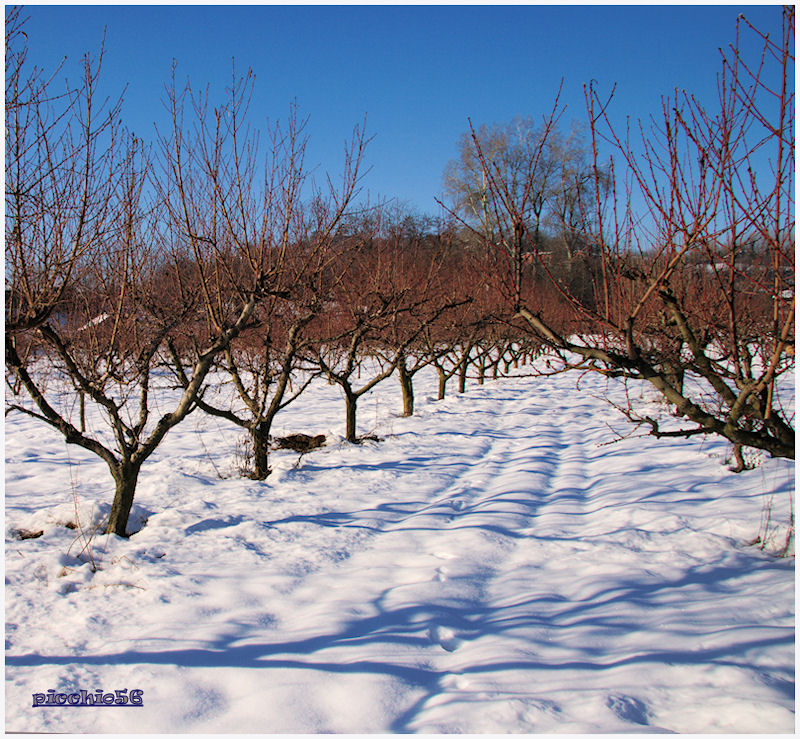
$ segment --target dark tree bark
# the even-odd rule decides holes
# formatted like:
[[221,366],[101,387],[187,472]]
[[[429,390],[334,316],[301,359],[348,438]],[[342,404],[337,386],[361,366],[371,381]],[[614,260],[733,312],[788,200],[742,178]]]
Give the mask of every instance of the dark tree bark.
[[403,416],[408,417],[412,416],[414,412],[414,399],[413,376],[409,373],[405,356],[398,364],[398,371],[402,394],[403,408]]
[[115,483],[115,494],[106,527],[106,533],[112,533],[122,536],[128,536],[127,527],[128,521],[134,500],[141,464],[135,466],[129,462],[124,462],[110,469]]

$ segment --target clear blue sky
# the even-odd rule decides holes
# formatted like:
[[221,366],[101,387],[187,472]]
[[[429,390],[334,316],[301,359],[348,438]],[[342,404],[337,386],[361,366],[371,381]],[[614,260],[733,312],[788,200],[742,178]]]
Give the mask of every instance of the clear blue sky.
[[742,12],[761,29],[779,30],[781,6],[536,6],[53,6],[33,5],[26,8],[30,60],[49,68],[67,55],[64,73],[77,77],[81,54],[97,50],[106,28],[104,91],[113,95],[127,85],[123,115],[128,127],[144,138],[152,137],[153,123],[166,124],[161,100],[173,59],[178,61],[178,74],[200,88],[208,84],[221,96],[230,76],[232,57],[243,73],[250,66],[257,76],[252,121],[283,119],[295,98],[302,113],[310,116],[308,162],[334,174],[340,171],[344,141],[366,113],[368,133],[375,137],[365,157],[372,169],[363,184],[372,197],[396,197],[422,212],[437,213],[434,197],[441,192],[441,175],[471,117],[475,124],[508,121],[516,115],[538,116],[550,109],[561,78],[565,78],[562,99],[569,106],[564,120],[585,118],[583,84],[594,78],[604,90],[617,83],[615,110],[619,118],[647,116],[659,110],[661,97],[678,86],[710,100],[715,94],[720,48],[733,41],[737,15]]

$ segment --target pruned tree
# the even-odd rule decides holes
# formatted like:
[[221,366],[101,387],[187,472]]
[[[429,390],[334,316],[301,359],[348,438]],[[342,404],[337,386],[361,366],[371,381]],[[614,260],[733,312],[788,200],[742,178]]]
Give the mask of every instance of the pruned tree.
[[[442,266],[446,250],[428,251],[413,248],[384,212],[376,212],[348,237],[355,245],[345,271],[327,298],[327,307],[316,322],[317,341],[311,347],[311,359],[330,382],[341,387],[345,400],[347,441],[358,441],[356,419],[358,400],[384,380],[391,376],[401,363],[405,367],[404,408],[413,412],[413,388],[409,381],[418,367],[408,366],[409,351],[416,343],[425,327],[453,306],[466,301],[464,297],[452,299],[441,287]],[[370,373],[367,382],[359,381],[363,372]]]
[[[535,298],[519,306],[518,315],[536,336],[563,356],[564,362],[651,383],[675,408],[675,413],[693,425],[667,430],[656,420],[627,408],[630,419],[647,424],[655,436],[721,435],[738,447],[755,447],[776,456],[794,458],[793,408],[779,399],[777,380],[794,369],[794,278],[794,9],[784,8],[782,26],[777,34],[761,32],[740,18],[735,42],[723,56],[718,105],[714,110],[687,93],[674,93],[650,126],[640,124],[635,143],[632,131],[618,132],[607,114],[612,99],[601,98],[593,84],[585,88],[592,144],[592,182],[580,202],[581,218],[568,226],[579,233],[590,291],[579,294],[559,279],[540,254],[537,266],[583,326],[580,340],[555,326],[546,306]],[[504,174],[476,142],[481,165],[498,211],[498,233],[491,242],[497,252],[523,227],[528,232],[524,201],[507,186]],[[746,60],[738,36],[743,26],[761,42],[761,56]],[[604,163],[599,152],[603,140],[614,148],[617,156]],[[647,210],[635,215],[633,191]],[[517,306],[517,294],[506,289],[508,303]]]
[[414,414],[414,376],[431,363],[432,357],[426,348],[425,333],[443,318],[451,315],[474,300],[473,296],[463,291],[457,278],[459,258],[453,225],[435,221],[420,225],[419,219],[394,215],[388,226],[388,232],[385,236],[394,252],[397,263],[387,281],[399,288],[400,276],[407,294],[406,301],[415,303],[412,310],[396,312],[386,326],[380,341],[382,346],[376,352],[385,364],[396,364],[402,399],[403,415],[407,417]]
[[[187,246],[198,269],[198,289],[205,303],[205,317],[216,332],[224,329],[231,306],[255,300],[246,325],[224,345],[217,363],[232,381],[239,408],[200,396],[196,402],[204,411],[222,417],[249,431],[254,457],[253,478],[265,479],[269,473],[268,456],[270,430],[276,414],[297,398],[310,379],[290,391],[291,377],[296,370],[300,351],[309,343],[304,330],[323,307],[323,293],[332,274],[336,231],[356,190],[360,163],[366,141],[362,127],[356,128],[347,151],[340,186],[328,180],[328,192],[319,191],[310,181],[304,162],[307,139],[304,133],[306,121],[300,121],[293,105],[285,128],[276,125],[269,133],[270,147],[260,175],[257,134],[247,127],[246,113],[253,86],[252,74],[232,83],[228,104],[210,109],[207,92],[195,95],[188,86],[178,94],[173,84],[169,97],[174,125],[172,138],[161,143],[174,194],[170,202],[170,213],[177,228],[187,237]],[[168,344],[171,368],[185,389],[191,381],[185,367],[202,354],[203,345],[195,336],[191,345]],[[183,123],[187,98],[194,118],[193,137],[186,136]]]
[[[116,488],[105,531],[125,536],[140,470],[171,429],[192,413],[216,359],[253,322],[257,307],[266,297],[284,294],[285,229],[296,179],[278,176],[295,168],[277,156],[265,165],[269,187],[245,191],[242,140],[238,139],[247,83],[234,81],[229,102],[217,120],[223,133],[215,165],[233,167],[235,189],[214,189],[219,180],[204,178],[203,164],[213,161],[208,151],[193,147],[183,127],[181,97],[171,87],[172,134],[161,138],[162,169],[154,170],[148,148],[121,128],[119,104],[105,108],[96,100],[100,65],[86,56],[82,83],[55,97],[36,70],[25,70],[24,50],[7,51],[26,37],[9,27],[6,60],[14,100],[6,106],[6,281],[6,348],[7,410],[24,412],[59,430],[67,441],[99,456],[108,466]],[[187,382],[168,398],[169,410],[164,411],[164,374],[153,371],[164,363],[167,342],[181,348]],[[261,234],[239,229],[244,214],[260,202],[285,218],[267,219]],[[93,412],[86,414],[81,401],[88,403]]]
[[[286,280],[292,287],[285,295],[268,297],[259,304],[249,327],[221,353],[217,365],[221,375],[233,389],[233,393],[225,395],[211,387],[198,398],[198,407],[208,414],[225,419],[247,431],[252,452],[252,467],[246,472],[252,479],[263,480],[270,474],[269,453],[273,423],[278,413],[294,402],[319,374],[304,358],[315,336],[306,329],[325,307],[324,295],[335,280],[334,272],[342,260],[333,256],[337,245],[331,234],[336,215],[318,205],[314,210],[318,217],[324,215],[324,223],[316,222],[314,229],[301,218],[306,233],[297,232],[284,269],[296,271]],[[184,387],[188,381],[181,352],[170,342],[170,367]]]
[[[166,290],[162,277],[171,268],[161,239],[142,200],[142,188],[148,169],[146,154],[132,137],[120,145],[126,147],[115,153],[114,188],[102,201],[102,215],[95,211],[88,218],[102,220],[102,231],[74,261],[60,300],[30,326],[14,328],[6,334],[6,366],[11,394],[6,407],[31,415],[60,431],[68,444],[75,444],[100,457],[108,466],[116,488],[106,530],[124,536],[141,466],[160,444],[167,432],[190,413],[197,384],[178,398],[172,410],[155,420],[151,413],[152,371],[164,339],[179,328],[191,312],[194,300],[176,278]],[[38,249],[36,238],[13,245],[23,254]],[[54,220],[69,217],[70,205],[65,205],[66,212],[52,211],[47,215]],[[87,425],[83,402],[94,407],[93,421]],[[13,276],[22,280],[31,273],[19,269]],[[19,296],[18,282],[13,279],[11,293]],[[76,416],[76,398],[81,400],[79,420]]]
[[[172,412],[151,423],[149,396],[152,363],[164,337],[178,325],[191,306],[191,297],[181,292],[180,283],[172,281],[173,290],[158,290],[156,284],[168,260],[142,194],[149,167],[147,148],[119,126],[119,103],[104,107],[96,101],[100,61],[85,57],[81,83],[56,96],[37,70],[26,69],[23,35],[15,20],[7,29],[6,61],[14,99],[6,104],[6,281],[6,349],[7,409],[29,414],[60,431],[68,444],[78,445],[106,461],[116,486],[107,531],[124,535],[141,463],[153,452],[169,429],[190,411],[192,398],[184,394]],[[95,426],[88,428],[75,418],[75,396],[90,400],[112,432],[111,439]]]
[[[316,313],[315,305],[304,306],[295,311],[300,304],[279,296],[269,296],[259,304],[251,325],[222,351],[216,363],[223,389],[231,385],[234,392],[223,395],[218,388],[207,387],[198,397],[197,405],[204,412],[224,419],[247,431],[252,449],[252,467],[247,473],[252,479],[263,480],[269,475],[269,447],[272,424],[277,414],[300,396],[315,375],[310,373],[297,383],[298,364],[297,356],[304,343],[303,330]],[[169,368],[177,377],[182,386],[186,387],[190,381],[186,368],[185,352],[178,349],[174,340],[167,343],[169,353]]]
[[448,289],[452,295],[469,299],[458,302],[453,308],[425,326],[423,335],[424,349],[428,362],[436,368],[438,379],[438,400],[445,399],[447,384],[454,376],[458,376],[458,393],[464,393],[469,369],[481,356],[480,345],[487,343],[497,321],[508,315],[508,308],[503,303],[494,276],[498,272],[496,255],[486,251],[477,251],[464,245],[463,234],[453,247],[446,269]]

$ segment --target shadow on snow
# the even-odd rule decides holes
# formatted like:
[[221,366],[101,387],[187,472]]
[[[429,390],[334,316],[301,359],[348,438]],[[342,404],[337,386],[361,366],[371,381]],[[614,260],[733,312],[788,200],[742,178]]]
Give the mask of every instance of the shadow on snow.
[[[675,606],[691,606],[692,599],[711,599],[725,592],[725,583],[751,575],[757,570],[790,570],[789,563],[738,555],[733,563],[692,568],[676,580],[654,583],[622,581],[583,600],[571,601],[561,596],[529,597],[508,605],[492,607],[478,602],[422,603],[386,609],[381,606],[388,590],[373,602],[376,615],[352,619],[334,632],[297,640],[263,642],[264,628],[233,622],[234,633],[224,634],[204,647],[155,650],[132,650],[84,655],[6,655],[7,667],[34,667],[46,665],[168,665],[199,668],[292,669],[314,670],[340,674],[363,673],[393,677],[426,691],[425,697],[414,705],[419,707],[442,689],[440,681],[451,674],[470,675],[508,671],[605,671],[629,665],[699,665],[736,667],[756,673],[757,678],[785,696],[794,697],[794,664],[788,663],[782,667],[760,662],[751,652],[795,644],[793,628],[739,623],[714,635],[724,635],[726,642],[718,646],[680,649],[654,649],[627,654],[613,653],[615,637],[651,628],[646,619],[637,620],[637,613],[647,614],[663,606],[665,597]],[[491,661],[478,657],[470,661],[468,648],[459,653],[461,665],[453,670],[436,669],[430,663],[431,650],[456,651],[484,637],[514,637],[527,637],[527,651],[536,652],[537,640],[529,635],[546,633],[537,642],[543,649],[564,637],[580,658],[560,661],[530,658]],[[403,651],[411,665],[399,660],[369,658],[363,649],[382,645],[402,645],[418,652]],[[402,732],[415,717],[415,709],[407,708],[396,717],[389,730]],[[694,642],[683,623],[675,622],[672,634],[688,642]],[[591,644],[581,645],[581,628],[592,628]],[[454,635],[449,643],[442,642],[437,636],[443,627]],[[611,645],[610,651],[595,646],[599,643]],[[543,676],[530,676],[532,686]],[[662,624],[658,634],[666,635]]]

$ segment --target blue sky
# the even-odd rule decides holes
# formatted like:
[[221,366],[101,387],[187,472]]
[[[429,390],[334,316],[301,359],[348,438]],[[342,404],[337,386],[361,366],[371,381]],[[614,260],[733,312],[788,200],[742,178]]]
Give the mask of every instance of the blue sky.
[[471,117],[475,124],[508,121],[516,115],[538,116],[550,110],[562,76],[565,82],[561,100],[569,106],[564,120],[585,118],[583,85],[593,78],[608,91],[617,82],[614,111],[619,120],[647,116],[659,110],[661,96],[678,87],[696,92],[702,99],[714,100],[720,48],[732,43],[739,12],[764,30],[780,29],[779,5],[743,6],[538,6],[36,6],[25,8],[31,61],[49,68],[67,55],[63,74],[77,77],[81,54],[98,49],[105,27],[106,49],[103,83],[107,94],[118,94],[126,84],[124,120],[140,137],[152,138],[153,124],[166,125],[162,102],[173,59],[178,61],[178,74],[199,88],[209,84],[219,100],[230,78],[232,58],[243,73],[250,66],[256,76],[252,123],[285,118],[291,102],[296,99],[301,113],[310,116],[308,163],[335,174],[341,170],[344,141],[366,114],[368,133],[374,137],[365,156],[371,170],[362,184],[372,197],[396,198],[423,213],[439,212],[433,198],[442,191],[441,175]]

